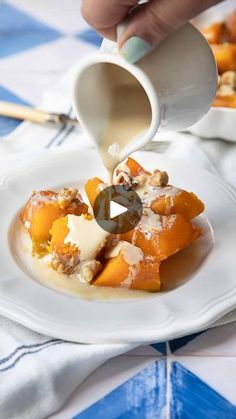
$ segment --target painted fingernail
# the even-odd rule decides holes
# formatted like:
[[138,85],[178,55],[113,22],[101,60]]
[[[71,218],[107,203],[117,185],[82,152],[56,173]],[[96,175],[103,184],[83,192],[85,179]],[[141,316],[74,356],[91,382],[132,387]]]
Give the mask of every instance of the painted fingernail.
[[126,41],[121,49],[121,53],[124,58],[129,62],[133,64],[140,60],[142,58],[151,51],[152,48],[150,44],[141,38],[137,36],[133,36]]

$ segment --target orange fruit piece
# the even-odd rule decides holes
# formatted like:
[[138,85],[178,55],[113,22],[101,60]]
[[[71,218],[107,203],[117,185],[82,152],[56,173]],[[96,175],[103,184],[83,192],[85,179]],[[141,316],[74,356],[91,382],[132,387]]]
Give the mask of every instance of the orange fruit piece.
[[[197,216],[203,212],[205,207],[203,203],[194,193],[183,190],[179,190],[177,193],[172,196],[165,195],[157,197],[157,199],[152,202],[150,208],[156,213],[162,215],[180,214],[184,216],[188,220],[190,220]],[[164,194],[164,187],[163,192]]]
[[86,194],[90,203],[90,204],[92,208],[98,195],[102,190],[102,186],[104,183],[102,180],[97,177],[95,177],[90,179],[86,182],[86,183],[84,187]]
[[67,225],[68,221],[68,217],[66,216],[62,217],[55,220],[50,230],[51,237],[50,246],[51,250],[57,250],[60,246],[64,244],[64,241],[69,232],[69,229]]
[[227,71],[236,71],[236,44],[230,43],[225,43],[221,44],[213,44],[211,45],[217,64],[219,73],[221,74]]
[[236,94],[229,96],[216,96],[215,100],[214,98],[213,106],[218,107],[236,108]]
[[[159,269],[160,263],[153,257],[144,255],[137,247],[125,242],[120,242],[117,246],[119,250],[117,254],[109,259],[102,270],[95,279],[93,285],[98,286],[121,288],[150,291],[154,292],[160,290],[160,280]],[[141,255],[140,259],[135,261],[137,263],[132,263],[132,258],[130,261],[126,253],[130,251],[132,253],[137,252]]]
[[132,177],[135,177],[143,174],[150,175],[151,173],[146,170],[134,159],[130,157],[128,157],[128,158],[125,163],[125,164],[128,168]]
[[121,234],[121,239],[129,242],[140,248],[144,254],[154,256],[157,260],[162,261],[188,246],[201,234],[201,230],[195,226],[189,221],[179,214],[164,216],[159,216],[161,227],[159,228],[151,228],[148,233],[140,229],[139,225],[133,230],[127,233]]
[[47,243],[50,239],[51,236],[50,231],[54,221],[59,218],[64,216],[69,213],[79,215],[83,213],[87,213],[88,206],[78,198],[77,198],[66,205],[63,201],[58,201],[58,193],[51,191],[41,191],[32,194],[26,205],[21,212],[20,217],[29,232],[33,245],[33,251],[41,255],[46,254]]
[[227,39],[227,33],[225,25],[223,22],[216,22],[202,29],[202,32],[205,37],[210,44],[218,44]]

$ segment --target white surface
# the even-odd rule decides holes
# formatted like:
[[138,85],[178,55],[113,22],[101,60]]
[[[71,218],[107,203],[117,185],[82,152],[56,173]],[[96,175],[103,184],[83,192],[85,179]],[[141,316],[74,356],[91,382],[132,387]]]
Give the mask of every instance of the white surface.
[[25,0],[10,0],[11,4],[30,14],[37,19],[54,28],[69,34],[75,33],[78,31],[89,26],[81,19],[80,14],[80,8],[81,0],[39,0],[35,1]]
[[[68,37],[64,37],[56,40],[52,43],[40,45],[28,51],[24,51],[20,54],[8,56],[1,64],[1,79],[4,86],[10,90],[14,84],[14,92],[21,97],[33,104],[37,103],[46,89],[51,89],[56,83],[74,63],[78,61],[78,56],[85,55],[92,50],[97,51],[97,47],[80,42],[76,39]],[[15,68],[17,68],[17,79],[15,82],[16,72]]]
[[[213,233],[215,244],[213,250],[188,282],[171,292],[149,295],[145,298],[132,300],[108,301],[88,301],[58,293],[41,285],[24,274],[13,259],[7,238],[7,232],[16,213],[26,200],[33,189],[52,188],[65,184],[73,184],[79,179],[82,184],[88,177],[95,176],[103,177],[104,170],[95,152],[78,152],[74,151],[47,157],[30,166],[2,178],[0,198],[2,203],[1,208],[1,267],[0,312],[5,315],[39,332],[66,339],[84,342],[140,342],[161,341],[190,333],[205,328],[216,319],[233,309],[236,304],[236,283],[234,274],[236,266],[234,251],[236,219],[236,200],[234,192],[220,180],[209,173],[191,167],[178,161],[170,160],[152,153],[138,153],[137,159],[148,168],[158,167],[169,171],[171,182],[178,186],[195,191],[206,204],[206,214],[213,229],[212,234],[203,217],[205,233],[203,240],[210,241]],[[58,313],[58,305],[62,309]],[[83,318],[78,314],[83,312]]]

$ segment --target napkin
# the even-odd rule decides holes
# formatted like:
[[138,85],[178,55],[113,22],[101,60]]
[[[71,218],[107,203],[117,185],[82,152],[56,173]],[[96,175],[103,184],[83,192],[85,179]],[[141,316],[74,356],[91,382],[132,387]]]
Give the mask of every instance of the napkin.
[[[88,345],[69,342],[51,338],[31,331],[16,323],[0,316],[0,395],[1,417],[14,419],[42,419],[59,410],[85,378],[108,359],[130,350],[135,346],[130,344],[93,344]],[[1,139],[0,146],[0,175],[25,165],[49,153],[61,153],[66,149],[89,149],[95,146],[80,129],[63,126],[58,128],[46,127],[24,122],[10,135]],[[180,158],[221,176],[236,187],[236,145],[226,143],[219,140],[202,140],[191,135],[182,133],[174,134],[159,134],[156,140],[165,142],[169,145],[165,153],[171,157]],[[71,84],[73,72],[69,72],[54,89],[44,94],[41,108],[57,112],[71,113]],[[213,325],[221,324],[235,320],[236,316],[235,312],[231,313]]]

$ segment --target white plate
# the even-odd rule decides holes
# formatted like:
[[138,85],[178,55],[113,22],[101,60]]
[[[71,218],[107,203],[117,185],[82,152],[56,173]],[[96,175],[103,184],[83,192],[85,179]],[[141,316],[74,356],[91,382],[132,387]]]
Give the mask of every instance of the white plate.
[[[147,294],[144,298],[102,301],[84,300],[78,297],[70,296],[46,287],[23,272],[16,262],[12,252],[13,245],[9,230],[14,222],[17,213],[34,189],[55,188],[67,184],[83,183],[88,177],[95,176],[104,177],[104,170],[95,151],[71,151],[49,156],[29,166],[2,178],[0,182],[0,249],[0,313],[36,331],[60,338],[81,342],[139,342],[162,341],[197,331],[206,327],[212,322],[236,307],[236,260],[235,256],[236,224],[236,197],[231,189],[220,180],[207,172],[194,169],[179,160],[171,160],[151,152],[136,153],[138,159],[147,169],[159,167],[168,171],[173,184],[196,192],[206,204],[206,212],[199,222],[203,225],[205,232],[200,241],[196,241],[192,251],[203,249],[203,256],[207,255],[204,249],[211,250],[204,262],[198,257],[198,269],[192,272],[187,282],[171,291],[154,294]],[[186,262],[191,262],[192,254],[189,249],[185,256]],[[215,245],[211,249],[213,240]]]
[[[229,141],[236,142],[236,109],[224,108],[213,108],[196,124],[190,128],[190,132],[197,135],[207,138],[221,138]],[[225,17],[229,15],[232,11],[236,9],[235,0],[227,0],[222,2],[203,13],[195,20],[196,25],[200,28],[210,24],[214,22],[224,20]]]

